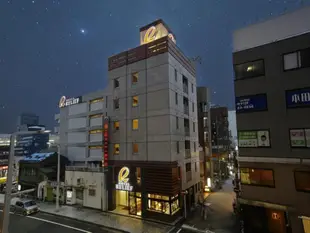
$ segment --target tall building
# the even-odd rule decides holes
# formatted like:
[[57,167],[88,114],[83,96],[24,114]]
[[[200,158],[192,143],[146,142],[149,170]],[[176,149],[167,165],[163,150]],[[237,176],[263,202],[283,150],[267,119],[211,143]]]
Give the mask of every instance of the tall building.
[[210,89],[207,87],[197,87],[197,95],[198,117],[198,121],[199,149],[200,149],[199,153],[200,161],[200,176],[203,187],[207,191],[212,187],[213,173],[213,165],[211,157],[212,153],[211,130],[211,117],[210,106],[211,100]]
[[239,201],[242,207],[244,232],[299,232],[309,232],[310,202],[310,159],[309,155],[310,141],[310,78],[310,6],[258,24],[249,26],[234,32],[234,49],[233,58],[235,74],[235,87],[239,152],[239,159],[241,190]]
[[25,130],[25,126],[32,125],[38,125],[39,123],[39,116],[36,115],[32,113],[22,113],[19,117],[18,115],[17,126],[17,131]]
[[125,214],[137,215],[146,218],[156,218],[165,221],[171,221],[177,218],[182,214],[182,209],[189,211],[195,205],[200,186],[200,178],[198,148],[197,105],[195,69],[193,65],[175,44],[175,38],[163,20],[158,20],[140,29],[140,46],[110,57],[108,61],[108,84],[105,90],[75,98],[62,97],[60,101],[59,131],[62,154],[66,155],[74,165],[105,166],[107,173],[106,186],[108,194],[108,210]]
[[228,111],[228,119],[230,135],[230,139],[233,147],[237,146],[238,145],[237,130],[236,116],[236,112],[235,110],[232,110]]
[[222,175],[228,176],[227,160],[228,160],[230,149],[231,142],[230,139],[230,135],[228,117],[228,107],[214,106],[211,109],[211,126],[212,154],[212,158],[214,166],[213,169],[214,173],[218,178],[222,178]]

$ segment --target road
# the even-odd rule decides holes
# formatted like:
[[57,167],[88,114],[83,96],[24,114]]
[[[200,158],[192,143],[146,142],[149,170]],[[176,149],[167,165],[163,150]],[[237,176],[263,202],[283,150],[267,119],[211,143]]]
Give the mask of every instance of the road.
[[9,233],[114,233],[118,232],[94,225],[55,216],[43,213],[38,213],[27,217],[14,214],[10,214]]
[[217,191],[213,193],[208,197],[207,202],[211,203],[210,210],[207,220],[203,220],[200,214],[199,210],[184,223],[202,230],[208,229],[217,233],[236,233],[239,231],[235,230],[235,221],[232,212],[233,212],[232,203],[235,195],[233,189],[232,180],[228,179],[223,185],[222,189]]

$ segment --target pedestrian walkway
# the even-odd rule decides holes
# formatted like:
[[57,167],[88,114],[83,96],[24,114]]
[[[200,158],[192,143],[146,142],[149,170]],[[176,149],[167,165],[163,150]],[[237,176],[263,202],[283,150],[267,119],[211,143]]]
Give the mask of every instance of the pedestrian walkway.
[[[71,206],[61,206],[59,212],[55,212],[55,204],[41,202],[39,204],[41,212],[43,212],[54,215],[61,216],[93,224],[104,226],[110,228],[117,229],[125,232],[136,233],[165,233],[172,229],[173,227],[169,225],[152,222],[125,216],[118,215],[104,212],[97,210],[85,208],[78,208]],[[0,194],[0,203],[4,203],[4,194]]]
[[233,212],[232,208],[232,204],[234,197],[233,187],[231,179],[228,179],[223,185],[222,189],[210,194],[206,201],[211,204],[209,210],[208,216],[206,220],[203,219],[199,207],[184,223],[190,225],[202,230],[206,230],[207,229],[215,232],[216,233],[238,233],[235,229],[235,221],[232,212]]

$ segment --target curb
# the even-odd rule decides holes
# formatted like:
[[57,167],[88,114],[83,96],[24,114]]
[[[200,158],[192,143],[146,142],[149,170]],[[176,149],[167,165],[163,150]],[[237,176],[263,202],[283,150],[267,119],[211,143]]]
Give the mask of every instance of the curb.
[[40,212],[43,213],[55,216],[60,217],[71,220],[73,220],[81,222],[92,225],[96,225],[96,226],[105,228],[111,230],[120,232],[125,233],[129,233],[131,232],[120,229],[115,228],[103,225],[96,223],[90,222],[88,221],[75,218],[62,215],[55,213],[48,212],[40,209]]

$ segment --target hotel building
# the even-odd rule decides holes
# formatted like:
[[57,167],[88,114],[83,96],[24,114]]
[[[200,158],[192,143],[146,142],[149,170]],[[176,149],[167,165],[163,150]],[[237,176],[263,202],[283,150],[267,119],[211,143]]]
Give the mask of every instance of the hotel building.
[[144,218],[154,218],[166,221],[172,221],[181,216],[183,210],[189,211],[196,202],[200,181],[198,143],[197,105],[195,69],[193,65],[175,44],[175,38],[170,30],[162,20],[158,20],[140,29],[140,46],[113,56],[108,59],[108,84],[104,90],[89,94],[76,98],[67,99],[63,96],[60,102],[59,129],[61,153],[67,156],[74,166],[103,166],[106,173],[107,207],[109,211],[140,216]]
[[244,232],[275,232],[282,233],[291,232],[295,233],[309,232],[310,202],[310,81],[310,6],[258,24],[249,26],[234,32],[234,49],[233,58],[235,74],[235,88],[237,123],[239,150],[239,163],[241,190],[239,201],[242,211]]

